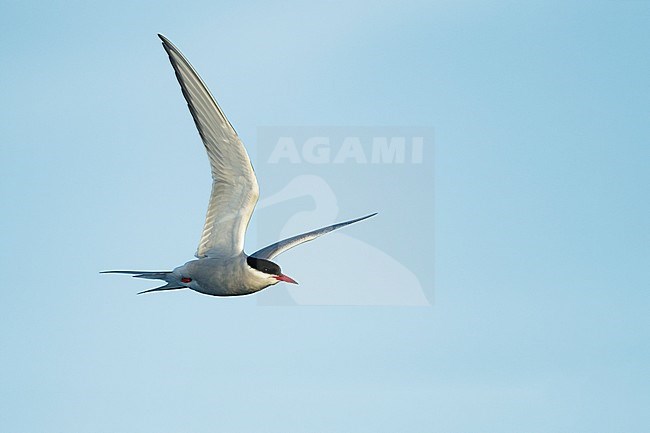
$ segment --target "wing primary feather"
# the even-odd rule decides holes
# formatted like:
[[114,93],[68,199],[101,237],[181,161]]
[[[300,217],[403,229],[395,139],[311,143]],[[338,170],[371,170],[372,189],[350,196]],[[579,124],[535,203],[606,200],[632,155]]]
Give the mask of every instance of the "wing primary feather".
[[[179,77],[179,71],[177,70],[176,63],[172,56],[176,55],[182,59],[190,68],[193,72],[194,70],[190,63],[176,46],[168,39],[162,34],[158,33],[158,37],[162,40],[164,48],[170,58],[172,65],[174,68],[178,80],[183,87],[182,80],[182,76]],[[219,106],[215,104],[217,109],[219,113],[232,129],[236,131]],[[209,95],[213,98],[206,85],[197,73],[196,76],[200,84]]]
[[323,235],[346,226],[369,218],[378,214],[375,213],[351,220],[339,223],[298,235],[283,240],[268,246],[250,255],[253,257],[271,260],[278,255],[298,245],[315,239]]

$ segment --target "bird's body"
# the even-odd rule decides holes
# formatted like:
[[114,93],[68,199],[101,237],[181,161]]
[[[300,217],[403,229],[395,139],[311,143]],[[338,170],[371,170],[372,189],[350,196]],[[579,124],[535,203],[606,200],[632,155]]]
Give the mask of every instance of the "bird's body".
[[[172,271],[173,278],[187,287],[200,293],[216,296],[236,296],[254,293],[280,281],[250,267],[247,262],[247,256],[243,253],[234,257],[218,258],[212,258],[208,257],[190,261]],[[190,278],[191,281],[183,283],[182,278]]]
[[287,250],[331,231],[370,217],[374,214],[315,230],[275,243],[248,256],[243,250],[245,233],[259,195],[259,188],[252,165],[242,142],[203,82],[190,64],[175,46],[163,36],[159,35],[167,52],[179,83],[208,155],[213,182],[211,195],[203,231],[196,253],[197,259],[188,262],[172,271],[153,272],[143,271],[106,271],[112,273],[130,274],[139,278],[163,280],[165,285],[140,293],[188,288],[200,293],[216,296],[235,296],[251,294],[282,281],[297,284],[294,280],[282,273],[280,267],[269,260]]

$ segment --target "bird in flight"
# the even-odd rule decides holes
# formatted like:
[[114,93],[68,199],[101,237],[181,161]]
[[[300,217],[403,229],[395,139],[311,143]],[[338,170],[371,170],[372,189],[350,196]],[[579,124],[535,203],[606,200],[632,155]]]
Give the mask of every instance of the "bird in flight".
[[280,266],[270,260],[296,246],[353,223],[372,217],[377,213],[336,224],[291,237],[263,248],[249,256],[243,251],[245,233],[259,196],[259,189],[256,177],[248,155],[241,140],[202,80],[181,52],[165,36],[158,34],[168,55],[176,76],[209,158],[213,183],[205,223],[196,254],[196,258],[170,271],[105,271],[101,273],[129,274],[138,278],[163,280],[166,284],[139,293],[145,293],[189,288],[200,293],[216,296],[234,296],[251,294],[282,281],[297,284],[295,280],[282,273]]

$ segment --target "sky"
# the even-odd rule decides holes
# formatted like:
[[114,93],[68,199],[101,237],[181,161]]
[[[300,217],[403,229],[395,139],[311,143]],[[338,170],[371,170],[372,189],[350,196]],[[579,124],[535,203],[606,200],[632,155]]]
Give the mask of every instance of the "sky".
[[[650,1],[487,2],[473,1],[339,2],[0,2],[0,114],[2,230],[0,315],[0,430],[19,432],[424,432],[646,432],[650,427],[649,225],[650,97]],[[207,83],[246,145],[260,182],[261,196],[245,241],[248,253],[286,236],[375,212],[379,215],[278,256],[283,271],[300,282],[295,288],[280,284],[252,296],[225,299],[181,291],[136,296],[153,282],[98,273],[107,269],[168,270],[192,259],[199,239],[210,187],[207,159],[157,34],[162,32],[183,51]]]

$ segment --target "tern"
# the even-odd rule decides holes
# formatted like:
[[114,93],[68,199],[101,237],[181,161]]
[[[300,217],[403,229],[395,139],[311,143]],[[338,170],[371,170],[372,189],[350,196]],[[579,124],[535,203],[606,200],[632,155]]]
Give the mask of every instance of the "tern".
[[189,288],[203,294],[217,296],[235,296],[252,294],[280,282],[298,284],[295,280],[283,273],[279,265],[270,261],[280,254],[296,246],[353,223],[372,217],[375,213],[315,230],[285,239],[247,255],[243,250],[245,234],[253,211],[259,196],[259,187],[251,162],[243,144],[232,126],[202,80],[182,53],[165,36],[158,34],[168,55],[177,79],[209,158],[212,178],[212,188],[205,223],[195,256],[197,260],[192,260],[170,271],[105,271],[101,273],[129,274],[138,278],[163,280],[167,284],[139,293],[146,293]]

